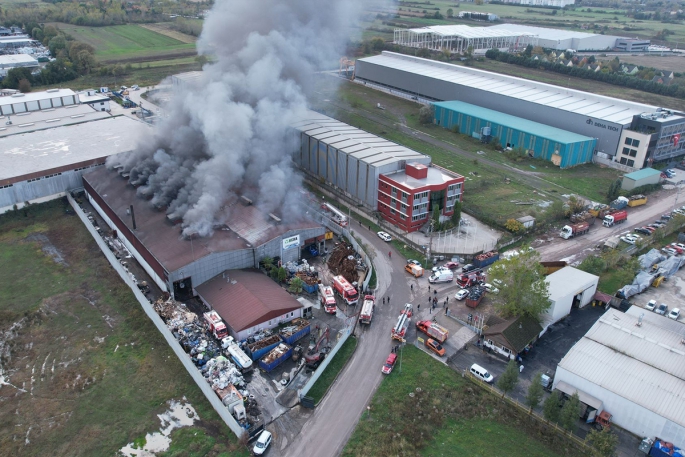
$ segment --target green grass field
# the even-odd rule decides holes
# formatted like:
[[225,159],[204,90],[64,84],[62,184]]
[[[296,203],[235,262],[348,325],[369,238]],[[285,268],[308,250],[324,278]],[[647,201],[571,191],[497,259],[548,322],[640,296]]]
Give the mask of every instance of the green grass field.
[[187,450],[212,449],[211,453],[178,453],[169,455],[248,455],[219,418],[131,293],[108,263],[79,219],[73,213],[65,214],[66,200],[62,199],[0,216],[0,331],[3,336],[2,369],[9,384],[0,387],[0,445],[4,456],[77,456],[116,455],[120,448],[160,429],[159,414],[167,410],[167,400],[187,398],[202,419],[195,426],[172,433],[172,442],[179,436],[171,451],[183,443]]
[[357,338],[350,336],[336,354],[324,372],[312,387],[308,394],[313,399],[315,404],[318,404],[324,396],[338,375],[354,352],[357,345]]
[[88,44],[94,47],[96,58],[101,61],[121,61],[145,58],[165,58],[163,56],[184,54],[191,55],[195,53],[195,45],[191,43],[184,43],[174,38],[149,30],[137,25],[127,25],[100,27],[77,26],[59,23],[54,23],[59,29],[67,33],[77,40]]
[[403,349],[402,373],[397,367],[382,382],[370,403],[370,412],[364,413],[343,452],[344,457],[413,455],[432,456],[545,457],[583,455],[552,432],[542,432],[521,412],[463,378],[452,369],[437,361],[419,349],[409,345]]

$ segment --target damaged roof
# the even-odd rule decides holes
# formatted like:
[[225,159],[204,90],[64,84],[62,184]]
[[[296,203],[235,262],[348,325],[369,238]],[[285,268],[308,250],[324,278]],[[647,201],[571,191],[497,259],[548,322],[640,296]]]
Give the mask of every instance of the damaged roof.
[[197,287],[196,291],[225,321],[235,332],[239,332],[303,307],[300,303],[284,289],[266,275],[255,269],[247,269],[245,270],[228,270]]

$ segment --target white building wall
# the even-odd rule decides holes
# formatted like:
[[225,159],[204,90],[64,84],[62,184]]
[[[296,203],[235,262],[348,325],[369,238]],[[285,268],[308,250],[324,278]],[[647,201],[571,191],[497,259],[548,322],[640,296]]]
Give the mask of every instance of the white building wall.
[[[554,380],[554,387],[562,381],[602,401],[605,410],[612,414],[612,422],[619,426],[640,437],[651,436],[656,436],[680,446],[685,445],[685,428],[657,414],[652,411],[572,373],[558,366]],[[620,377],[620,372],[615,374]],[[644,386],[649,388],[654,386]]]
[[242,341],[261,330],[266,329],[271,329],[277,327],[280,323],[293,321],[291,320],[302,317],[302,308],[289,312],[278,317],[252,327],[236,333],[236,332],[231,331],[232,336],[234,336],[237,341]]

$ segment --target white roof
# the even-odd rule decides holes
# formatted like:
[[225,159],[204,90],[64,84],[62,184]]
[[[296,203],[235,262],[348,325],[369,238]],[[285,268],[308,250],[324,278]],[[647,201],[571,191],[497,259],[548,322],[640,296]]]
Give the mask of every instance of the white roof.
[[627,400],[670,420],[685,427],[685,346],[681,342],[684,334],[671,331],[648,320],[643,320],[642,325],[637,327],[638,318],[611,308],[600,318],[580,341],[576,343],[560,362],[558,366]]
[[599,277],[575,268],[567,266],[547,276],[546,281],[549,286],[550,300],[555,301],[586,289],[588,285],[598,282]]
[[487,38],[506,37],[528,35],[535,35],[534,33],[522,32],[511,29],[500,28],[496,29],[491,27],[472,27],[465,25],[440,25],[436,26],[431,26],[420,28],[408,29],[412,32],[417,33],[430,33],[442,36],[457,36],[465,38]]
[[649,105],[617,99],[553,85],[461,66],[390,52],[384,50],[382,54],[357,60],[409,73],[422,75],[439,81],[443,81],[510,97],[594,118],[625,125],[630,124],[634,116],[647,112],[655,112],[658,107]]
[[[0,138],[21,133],[25,133],[78,123],[111,117],[109,113],[94,110],[90,105],[70,105],[69,106],[28,112],[6,116],[0,116]],[[12,124],[7,124],[8,119]]]
[[[558,29],[539,27],[517,24],[508,24],[500,24],[489,27],[490,29],[497,30],[506,30],[510,32],[525,33],[535,35],[542,39],[555,40],[562,40],[574,38],[581,39],[591,38],[597,36],[605,38],[609,35],[602,35],[576,31],[570,30]],[[622,38],[618,36],[614,38]]]
[[95,159],[133,150],[137,143],[138,133],[147,125],[125,116],[120,116],[90,122],[27,133],[8,136],[0,140],[0,180],[3,180]]
[[0,67],[8,66],[12,66],[20,64],[32,64],[38,67],[38,61],[34,58],[27,54],[11,54],[9,55],[0,55]]
[[305,118],[293,124],[293,128],[305,133],[314,138],[364,162],[378,166],[399,161],[415,161],[419,160],[423,163],[430,163],[430,158],[413,150],[364,131],[329,117],[310,110]]
[[0,97],[0,106],[9,105],[16,103],[36,101],[76,95],[74,91],[70,89],[51,89],[47,91],[24,93],[20,93],[10,96]]
[[97,92],[93,95],[89,95],[86,91],[78,94],[80,103],[91,103],[105,101],[109,101],[110,99],[108,96]]

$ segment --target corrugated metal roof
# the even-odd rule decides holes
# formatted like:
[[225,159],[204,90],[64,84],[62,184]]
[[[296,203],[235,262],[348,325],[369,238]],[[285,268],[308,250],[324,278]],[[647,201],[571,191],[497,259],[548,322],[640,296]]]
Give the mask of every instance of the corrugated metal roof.
[[266,275],[257,270],[249,269],[247,270],[228,270],[195,288],[197,293],[218,312],[223,319],[236,333],[303,307],[296,299]]
[[[626,314],[611,308],[600,318],[580,341],[576,343],[560,362],[559,367],[647,409],[680,425],[685,427],[685,346],[681,342],[683,337],[682,333],[672,331],[652,321],[643,319],[641,326],[637,326],[639,318],[630,314]],[[659,316],[662,320],[667,321],[667,317]]]
[[637,181],[638,180],[650,177],[656,175],[660,175],[661,171],[650,168],[645,168],[640,170],[624,175],[624,178],[632,179]]
[[578,134],[511,115],[459,101],[450,101],[446,102],[438,102],[434,104],[437,107],[443,107],[448,110],[452,110],[456,112],[479,118],[496,124],[526,132],[541,138],[545,138],[554,142],[568,144],[593,140],[593,138]]
[[557,108],[564,111],[586,115],[593,118],[624,125],[630,124],[634,115],[656,111],[657,107],[649,105],[617,99],[519,78],[412,56],[385,51],[380,55],[359,59],[358,62],[365,62],[389,68],[433,78],[437,80],[461,85]]
[[509,37],[516,37],[524,35],[530,35],[534,37],[535,33],[523,32],[512,29],[507,29],[487,27],[473,27],[465,25],[438,25],[419,28],[409,29],[410,32],[417,33],[429,33],[446,37],[452,36],[456,36],[464,38],[486,38]]
[[[575,38],[578,39],[585,39],[598,36],[604,38],[608,36],[570,30],[546,28],[517,24],[505,23],[507,24],[500,24],[489,27],[494,30],[505,30],[510,33],[524,33],[537,36],[542,39],[555,40],[563,40]],[[617,39],[622,37],[615,36]]]
[[77,95],[72,89],[51,89],[48,91],[43,91],[31,93],[17,94],[10,96],[0,97],[0,106],[8,105],[18,103],[25,103],[27,102],[44,100]]
[[576,293],[586,287],[586,285],[599,280],[599,277],[575,268],[567,266],[547,276],[546,281],[549,287],[550,300],[554,301],[566,297],[570,294]]

